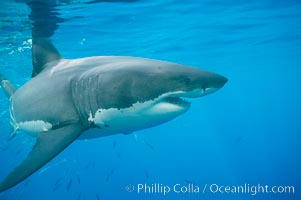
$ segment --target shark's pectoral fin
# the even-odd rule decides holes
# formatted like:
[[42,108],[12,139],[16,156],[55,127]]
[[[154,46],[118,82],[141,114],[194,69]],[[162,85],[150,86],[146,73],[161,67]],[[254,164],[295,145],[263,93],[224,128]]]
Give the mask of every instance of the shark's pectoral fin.
[[76,139],[78,138],[85,129],[83,125],[79,123],[75,124],[71,124],[58,129],[40,133],[34,146],[32,150],[24,161],[11,172],[3,181],[0,185],[0,192],[6,190],[22,181],[29,176],[39,169],[63,150]]
[[13,95],[16,90],[15,86],[7,79],[1,74],[0,75],[0,88],[1,86],[4,92],[7,96],[9,98]]

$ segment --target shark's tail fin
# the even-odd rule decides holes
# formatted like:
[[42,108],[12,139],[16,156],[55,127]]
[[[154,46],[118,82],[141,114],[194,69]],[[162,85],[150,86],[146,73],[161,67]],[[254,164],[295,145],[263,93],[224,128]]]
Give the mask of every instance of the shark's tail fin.
[[0,85],[7,97],[9,98],[13,95],[16,90],[15,86],[1,74],[0,75]]

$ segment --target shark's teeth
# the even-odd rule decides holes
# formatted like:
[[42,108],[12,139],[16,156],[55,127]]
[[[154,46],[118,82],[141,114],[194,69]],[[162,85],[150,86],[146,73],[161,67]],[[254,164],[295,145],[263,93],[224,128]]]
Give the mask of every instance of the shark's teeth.
[[167,97],[163,99],[165,100],[163,101],[170,103],[178,105],[183,105],[185,106],[190,104],[191,103],[179,97]]

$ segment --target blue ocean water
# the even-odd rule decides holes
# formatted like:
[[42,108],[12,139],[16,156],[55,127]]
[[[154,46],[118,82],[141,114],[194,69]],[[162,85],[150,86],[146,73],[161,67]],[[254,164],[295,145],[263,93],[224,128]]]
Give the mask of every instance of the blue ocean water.
[[[226,1],[218,0],[143,0],[128,2],[103,3],[95,1],[69,1],[64,0],[55,7],[55,13],[61,20],[52,37],[53,42],[65,58],[74,58],[101,55],[120,55],[144,57],[169,61],[194,66],[213,71],[228,77],[229,81],[221,90],[211,95],[197,99],[193,99],[191,108],[188,112],[174,120],[160,126],[126,135],[119,135],[84,141],[76,141],[63,152],[40,170],[22,183],[0,195],[0,200],[77,199],[253,199],[300,199],[301,177],[300,173],[301,109],[301,1],[295,0],[282,1],[262,0],[253,1],[237,0]],[[16,2],[5,0],[0,2],[0,72],[20,87],[30,79],[32,67],[31,62],[31,22],[29,18],[30,10],[24,2]],[[21,132],[13,140],[8,140],[10,129],[8,107],[9,103],[4,94],[0,91],[0,180],[25,158],[35,140]],[[262,193],[222,193],[213,191],[215,184],[221,186],[261,185],[276,186],[294,186],[294,192]],[[168,186],[172,188],[175,184],[199,186],[201,192],[171,192],[165,195],[161,192],[137,191],[138,184]],[[134,192],[129,192],[125,189],[134,186]]]

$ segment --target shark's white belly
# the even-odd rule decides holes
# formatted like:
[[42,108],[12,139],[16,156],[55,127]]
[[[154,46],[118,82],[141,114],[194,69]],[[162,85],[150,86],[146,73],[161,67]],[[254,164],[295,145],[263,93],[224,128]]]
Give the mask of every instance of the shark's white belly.
[[[92,111],[90,114],[88,120],[96,125],[100,129],[92,131],[88,131],[84,133],[80,137],[80,139],[84,139],[101,137],[116,134],[127,134],[139,130],[152,127],[166,122],[184,113],[188,108],[166,102],[156,103],[156,101],[150,101],[142,103],[136,103],[131,107],[123,109],[112,108],[108,109],[98,109],[92,116]],[[32,136],[37,137],[39,133],[53,129],[53,125],[49,122],[41,120],[34,120],[32,121],[26,121],[15,123],[15,128],[21,130],[26,131],[26,133]]]
[[52,124],[49,124],[51,123],[40,120],[35,120],[33,121],[29,121],[21,122],[17,124],[17,128],[28,132],[28,134],[36,137],[38,133],[45,131],[47,131],[51,129],[52,128]]
[[91,112],[88,120],[101,129],[97,131],[89,131],[85,133],[81,136],[82,139],[100,137],[108,135],[119,134],[127,134],[139,130],[152,127],[166,122],[171,120],[176,117],[184,113],[188,108],[173,104],[167,103],[168,102],[155,103],[155,101],[149,101],[147,102],[134,104],[132,107],[123,109],[112,108],[108,109],[99,109],[93,116]]

